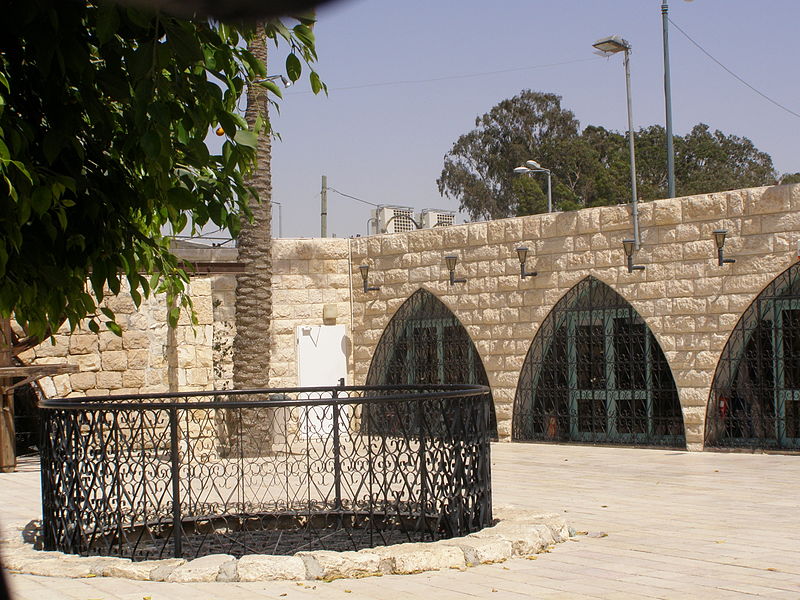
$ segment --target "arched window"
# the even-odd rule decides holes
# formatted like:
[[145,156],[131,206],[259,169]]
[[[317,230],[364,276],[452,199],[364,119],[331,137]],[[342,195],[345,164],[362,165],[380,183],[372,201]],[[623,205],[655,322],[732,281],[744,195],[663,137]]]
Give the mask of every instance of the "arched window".
[[[420,289],[407,299],[398,310],[384,331],[373,356],[366,382],[367,385],[439,384],[459,383],[475,384],[488,386],[488,379],[480,357],[467,331],[453,313],[437,298],[426,290]],[[492,405],[490,428],[496,438],[496,421]]]
[[570,290],[555,306],[542,324],[530,348],[522,369],[515,399],[512,436],[514,440],[567,441],[613,444],[685,446],[683,419],[675,384],[665,357],[651,331],[631,305],[604,283],[592,277],[587,277]]
[[770,283],[742,315],[723,350],[713,379],[706,420],[705,443],[706,447],[736,447],[790,449],[800,449],[800,265],[795,264]]

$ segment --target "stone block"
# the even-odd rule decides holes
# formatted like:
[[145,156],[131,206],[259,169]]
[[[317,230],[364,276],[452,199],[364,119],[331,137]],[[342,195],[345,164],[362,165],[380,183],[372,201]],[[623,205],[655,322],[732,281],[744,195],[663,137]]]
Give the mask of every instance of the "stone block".
[[121,372],[106,371],[102,371],[96,374],[96,384],[98,388],[102,388],[110,390],[119,389],[123,387],[123,380]]
[[213,554],[192,560],[174,569],[166,579],[169,582],[179,583],[194,582],[216,582],[222,568],[228,563],[237,561],[233,556],[225,554]]
[[488,238],[488,222],[481,222],[479,223],[473,223],[466,226],[468,233],[468,244],[473,246],[476,245],[485,245]]
[[148,349],[138,349],[136,350],[132,350],[127,353],[127,367],[130,369],[143,369],[148,366],[149,354]]
[[342,552],[326,551],[298,552],[295,556],[301,558],[305,566],[305,571],[307,579],[324,579],[328,580],[342,578],[354,578],[377,574],[381,572],[381,556],[373,552],[373,548],[361,552],[347,551]]
[[743,203],[743,212],[747,215],[775,213],[789,211],[791,207],[792,194],[794,186],[770,186],[772,187],[750,189],[744,192]]
[[238,580],[243,582],[252,581],[285,580],[301,580],[306,579],[306,568],[304,560],[298,556],[282,556],[255,554],[249,554],[239,559],[237,566]]
[[87,373],[74,373],[69,375],[70,386],[69,386],[72,391],[85,391],[96,387],[96,374],[92,372]]
[[45,357],[66,357],[70,352],[70,339],[68,336],[58,335],[53,338],[42,343],[35,347],[34,351],[36,358]]
[[466,561],[463,553],[459,548],[451,546],[434,545],[429,543],[406,543],[391,546],[377,547],[359,552],[378,555],[380,559],[380,567],[382,573],[409,574],[435,570],[466,567]]
[[677,224],[682,222],[682,206],[681,199],[671,199],[659,200],[652,203],[652,214],[651,223],[657,226],[672,225]]
[[127,355],[126,351],[110,351],[102,353],[101,362],[103,371],[123,371],[128,368]]
[[95,353],[99,351],[98,337],[93,334],[87,334],[75,333],[69,337],[69,353],[73,355]]
[[700,195],[681,198],[683,219],[684,223],[691,221],[700,221],[718,218],[724,218],[727,214],[727,200],[725,196],[713,194],[711,195]]
[[171,559],[142,561],[138,562],[122,562],[113,564],[107,567],[103,572],[104,576],[111,577],[117,577],[143,581],[165,581],[169,574],[176,568],[186,563],[186,560],[181,558],[173,558]]
[[81,354],[77,355],[72,355],[68,357],[67,363],[77,365],[81,372],[97,371],[100,370],[101,364],[100,354]]
[[463,552],[467,566],[481,564],[502,562],[513,556],[513,545],[511,541],[500,536],[492,537],[473,538],[469,537],[463,538],[458,538],[436,542],[435,545],[453,546],[458,548]]

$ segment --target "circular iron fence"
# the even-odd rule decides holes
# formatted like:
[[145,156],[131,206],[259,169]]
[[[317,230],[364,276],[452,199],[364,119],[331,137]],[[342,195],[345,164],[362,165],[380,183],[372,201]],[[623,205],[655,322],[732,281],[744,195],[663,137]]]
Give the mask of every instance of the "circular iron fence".
[[241,556],[248,553],[285,554],[318,549],[351,550],[410,541],[425,541],[465,535],[491,524],[489,389],[478,385],[429,385],[272,389],[48,400],[42,403],[43,436],[41,449],[44,549],[87,555],[115,555],[138,560],[173,557],[193,558],[218,552]]

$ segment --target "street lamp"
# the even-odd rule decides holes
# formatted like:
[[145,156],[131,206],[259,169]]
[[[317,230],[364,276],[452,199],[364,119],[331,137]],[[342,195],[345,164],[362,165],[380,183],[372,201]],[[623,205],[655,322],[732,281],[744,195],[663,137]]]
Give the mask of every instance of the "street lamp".
[[668,24],[669,19],[668,14],[669,9],[667,0],[662,0],[661,10],[662,14],[663,57],[664,69],[665,110],[666,116],[666,144],[667,160],[668,182],[668,197],[673,199],[676,195],[675,180],[674,151],[674,147],[672,129],[672,118],[671,85],[669,55]]
[[548,189],[547,200],[548,213],[553,212],[552,208],[551,170],[544,168],[537,162],[533,160],[528,160],[524,165],[517,167],[512,171],[517,174],[530,174],[539,172],[543,172],[547,174]]
[[640,249],[640,241],[638,211],[638,200],[637,196],[634,139],[632,109],[629,56],[631,49],[631,44],[619,36],[611,36],[596,41],[593,45],[604,57],[620,52],[624,52],[624,62],[626,77],[627,107],[630,161],[632,204],[632,211],[635,249]]

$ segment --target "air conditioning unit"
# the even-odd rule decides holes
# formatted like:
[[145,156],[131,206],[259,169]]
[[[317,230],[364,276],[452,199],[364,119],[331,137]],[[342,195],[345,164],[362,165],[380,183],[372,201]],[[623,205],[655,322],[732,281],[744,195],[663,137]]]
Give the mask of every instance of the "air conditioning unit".
[[373,213],[375,233],[396,233],[412,231],[417,228],[415,221],[413,208],[409,207],[391,206],[379,206]]
[[424,209],[421,213],[420,218],[422,228],[430,228],[447,226],[451,226],[455,224],[455,211],[445,211],[430,209]]

